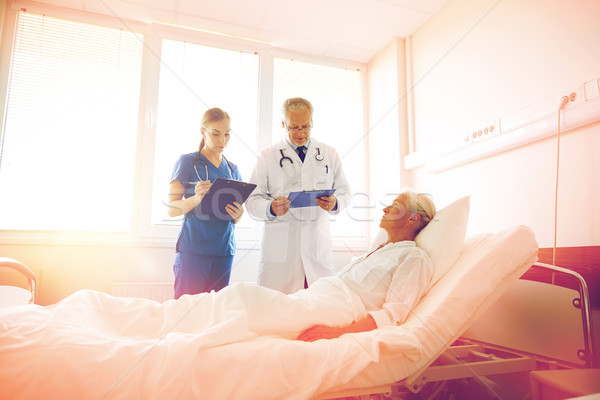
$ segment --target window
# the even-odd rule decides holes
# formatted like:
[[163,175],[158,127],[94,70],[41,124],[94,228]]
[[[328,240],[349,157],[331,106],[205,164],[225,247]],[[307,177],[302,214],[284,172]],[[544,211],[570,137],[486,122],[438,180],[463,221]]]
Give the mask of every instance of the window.
[[[0,147],[0,228],[6,237],[22,239],[32,231],[59,231],[60,241],[64,231],[77,232],[64,238],[141,242],[169,246],[176,240],[181,218],[168,218],[165,201],[173,167],[179,155],[196,151],[200,141],[200,121],[205,110],[212,107],[222,108],[230,114],[233,135],[224,155],[238,166],[244,180],[249,179],[261,148],[281,139],[280,108],[285,97],[300,96],[310,99],[315,108],[313,136],[337,149],[354,192],[353,207],[332,218],[334,239],[338,249],[347,244],[364,244],[367,225],[355,221],[366,221],[366,208],[359,203],[366,192],[365,132],[362,75],[356,68],[342,68],[276,57],[276,50],[267,45],[160,24],[123,24],[123,29],[108,26],[113,19],[81,14],[63,14],[64,9],[52,8],[53,16],[24,11],[10,11],[17,16],[14,37],[3,36],[4,45],[12,46],[11,60],[2,60],[0,71],[11,70],[0,81],[6,83]],[[236,239],[245,246],[256,247],[258,223],[246,213],[236,228]],[[31,240],[56,238],[52,233],[42,232]],[[72,20],[72,15],[84,15],[86,22]],[[129,26],[146,34],[130,32]]]
[[127,231],[130,227],[134,180],[134,170],[142,59],[142,38],[128,31],[24,12],[19,12],[11,61],[4,120],[0,146],[0,229],[37,230]]
[[[186,42],[164,39],[162,44],[157,123],[153,184],[152,225],[180,225],[181,217],[174,219],[168,217],[165,203],[173,166],[180,155],[197,151],[201,137],[200,128],[202,115],[208,108],[219,107],[231,116],[231,139],[224,153],[225,157],[238,166],[243,180],[248,180],[256,160],[259,60],[258,55],[212,47]],[[245,226],[250,223],[246,214],[238,227]]]
[[284,100],[291,97],[303,97],[311,101],[314,107],[312,137],[334,147],[340,156],[346,176],[351,184],[353,195],[352,206],[333,218],[335,222],[331,226],[333,236],[339,238],[359,238],[365,236],[366,226],[355,221],[367,221],[366,192],[365,131],[364,127],[362,80],[360,71],[307,63],[288,59],[276,58],[274,62],[274,85],[273,142],[277,142],[285,133],[281,126],[281,106]]

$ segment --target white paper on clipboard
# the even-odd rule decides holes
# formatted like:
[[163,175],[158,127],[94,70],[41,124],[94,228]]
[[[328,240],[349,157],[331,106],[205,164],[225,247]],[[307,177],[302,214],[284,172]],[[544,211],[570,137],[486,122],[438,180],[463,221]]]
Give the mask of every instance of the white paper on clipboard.
[[324,190],[319,190],[303,191],[291,192],[288,197],[290,201],[290,208],[296,208],[305,207],[318,206],[315,200],[321,197],[327,197],[333,195],[336,189],[326,189]]

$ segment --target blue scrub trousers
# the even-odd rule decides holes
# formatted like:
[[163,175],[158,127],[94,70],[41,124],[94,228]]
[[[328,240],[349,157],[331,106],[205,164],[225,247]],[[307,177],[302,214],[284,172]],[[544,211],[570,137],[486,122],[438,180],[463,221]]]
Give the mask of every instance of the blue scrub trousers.
[[212,256],[178,252],[177,251],[173,268],[175,277],[174,288],[174,297],[176,299],[185,294],[196,294],[205,292],[218,291],[229,284],[232,265],[234,256]]

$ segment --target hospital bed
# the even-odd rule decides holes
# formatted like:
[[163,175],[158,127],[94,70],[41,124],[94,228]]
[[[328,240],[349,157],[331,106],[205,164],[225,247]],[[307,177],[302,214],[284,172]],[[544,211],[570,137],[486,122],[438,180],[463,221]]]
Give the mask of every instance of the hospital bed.
[[496,300],[483,302],[491,305],[481,314],[477,313],[466,324],[469,328],[447,340],[447,345],[425,365],[404,379],[375,387],[348,388],[320,395],[317,399],[424,399],[447,398],[451,392],[457,398],[498,399],[524,399],[528,398],[539,399],[539,386],[530,377],[531,371],[564,370],[587,370],[592,371],[596,387],[600,378],[598,367],[598,355],[595,345],[589,290],[585,280],[577,272],[536,261],[520,279],[511,283],[502,296]]
[[[107,328],[112,317],[128,324],[127,310],[134,310],[137,324],[155,319],[175,308],[181,300],[160,304],[149,300],[139,299],[117,300],[106,294],[87,291],[66,298],[51,311],[39,306],[14,307],[11,312],[31,315],[22,322],[31,326],[3,326],[3,314],[0,310],[0,371],[0,398],[35,398],[42,393],[56,398],[151,399],[155,398],[284,399],[369,398],[403,396],[428,396],[440,387],[435,382],[452,382],[471,374],[488,391],[495,387],[485,376],[529,371],[542,367],[542,359],[509,349],[493,348],[486,340],[486,331],[478,327],[489,309],[519,281],[519,277],[536,262],[537,244],[531,230],[523,225],[492,234],[481,234],[465,238],[468,201],[458,201],[439,211],[433,221],[417,238],[417,244],[428,252],[434,264],[433,286],[403,324],[309,343],[278,335],[263,335],[236,342],[223,341],[220,345],[208,346],[199,335],[172,331],[157,339],[140,336],[117,337]],[[591,362],[593,349],[586,335],[577,362],[586,366]],[[68,322],[46,330],[45,321],[58,319],[58,314]],[[97,312],[98,316],[87,328],[77,323]],[[565,368],[575,357],[564,362],[547,364]],[[242,308],[224,311],[236,313]],[[588,302],[582,294],[581,304]]]

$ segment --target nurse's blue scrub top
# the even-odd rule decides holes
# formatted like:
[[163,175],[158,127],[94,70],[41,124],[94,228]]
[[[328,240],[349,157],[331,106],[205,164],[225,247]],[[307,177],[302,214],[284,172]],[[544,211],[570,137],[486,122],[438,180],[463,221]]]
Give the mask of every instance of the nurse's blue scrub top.
[[[177,251],[198,254],[216,256],[226,256],[233,255],[235,251],[234,222],[230,220],[221,220],[214,218],[209,218],[205,215],[197,216],[196,207],[184,216],[176,247]],[[204,155],[195,152],[181,155],[175,164],[172,175],[171,181],[178,180],[185,188],[183,197],[186,198],[195,195],[194,184],[189,184],[199,180],[194,167],[194,162],[196,159],[196,168],[201,180],[206,180],[205,162],[208,169],[208,177],[211,183],[218,178],[242,180],[237,166],[223,158],[219,168],[215,167]]]

